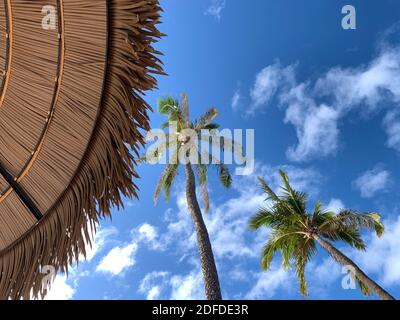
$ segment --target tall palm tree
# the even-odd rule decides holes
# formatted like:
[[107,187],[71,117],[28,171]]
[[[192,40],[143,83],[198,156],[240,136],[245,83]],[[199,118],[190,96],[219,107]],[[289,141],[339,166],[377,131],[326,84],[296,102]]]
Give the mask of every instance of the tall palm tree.
[[[217,270],[207,228],[204,222],[196,193],[197,186],[203,199],[205,211],[209,211],[209,198],[207,188],[208,166],[216,166],[221,184],[228,189],[231,185],[232,180],[229,168],[214,157],[210,153],[206,153],[207,163],[202,163],[201,159],[204,158],[204,152],[196,151],[196,160],[182,161],[182,154],[187,155],[197,142],[191,140],[195,138],[204,140],[208,139],[209,144],[215,143],[214,147],[224,148],[224,144],[227,140],[216,136],[215,131],[219,126],[212,121],[219,115],[217,109],[212,108],[195,121],[191,123],[187,96],[183,94],[181,103],[172,97],[167,97],[160,100],[158,104],[158,112],[169,118],[162,128],[170,128],[174,127],[176,132],[166,132],[166,141],[153,151],[147,152],[146,158],[147,162],[155,160],[168,150],[170,151],[170,162],[165,168],[157,185],[154,196],[155,205],[163,189],[167,200],[169,199],[172,185],[178,173],[178,169],[180,165],[184,166],[186,181],[186,196],[188,208],[194,223],[204,282],[206,296],[208,300],[221,300],[222,298]],[[212,139],[201,134],[203,130],[209,131],[211,136],[218,139]],[[195,137],[191,136],[188,131],[195,132]]]
[[261,209],[250,219],[250,227],[254,230],[264,227],[271,228],[272,232],[262,252],[262,268],[268,271],[273,258],[277,252],[281,253],[284,267],[288,269],[293,265],[298,277],[300,285],[300,292],[304,295],[308,295],[305,274],[306,265],[317,251],[317,244],[327,251],[333,259],[348,269],[364,294],[369,295],[374,291],[381,299],[394,300],[392,296],[370,278],[350,259],[330,243],[336,241],[342,241],[354,248],[360,250],[365,250],[366,246],[361,237],[361,229],[365,228],[375,231],[379,237],[384,233],[384,227],[380,220],[380,216],[376,213],[368,213],[346,210],[340,211],[337,215],[333,212],[323,210],[321,203],[317,203],[311,213],[307,212],[306,206],[307,198],[306,194],[293,189],[285,172],[280,171],[283,184],[281,188],[282,193],[277,195],[262,178],[258,178],[263,190],[266,194],[269,205]]

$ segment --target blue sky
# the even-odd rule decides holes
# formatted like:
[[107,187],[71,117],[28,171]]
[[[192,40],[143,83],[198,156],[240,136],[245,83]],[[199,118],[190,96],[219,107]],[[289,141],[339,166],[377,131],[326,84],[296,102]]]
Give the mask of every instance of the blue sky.
[[[215,253],[224,297],[232,299],[301,299],[293,272],[281,270],[279,256],[268,273],[260,272],[260,250],[266,238],[266,232],[252,233],[247,228],[247,220],[262,204],[264,198],[256,185],[255,176],[261,175],[274,186],[278,185],[277,170],[285,167],[297,188],[309,193],[311,202],[321,200],[331,209],[347,208],[381,212],[388,230],[381,240],[365,234],[369,249],[366,253],[358,253],[342,244],[336,244],[369,274],[395,296],[400,297],[400,201],[397,191],[400,183],[399,157],[400,153],[400,4],[398,0],[344,1],[255,0],[251,2],[235,0],[163,0],[164,12],[160,29],[168,35],[156,47],[165,54],[163,58],[168,77],[159,77],[159,89],[146,95],[148,102],[154,107],[158,98],[167,94],[178,95],[182,92],[188,93],[193,117],[200,116],[209,106],[216,106],[220,112],[219,122],[225,129],[255,129],[255,147],[256,169],[251,176],[235,176],[233,189],[222,190],[211,170],[210,183],[211,211],[205,216]],[[62,274],[57,279],[48,298],[84,299],[202,299],[204,295],[192,225],[185,206],[183,173],[178,179],[171,200],[154,207],[152,199],[154,188],[163,166],[140,166],[140,200],[125,200],[125,210],[114,210],[113,221],[102,221],[88,261],[83,261],[71,271],[68,281]],[[311,299],[364,299],[358,290],[344,290],[342,286],[343,270],[320,249],[307,270]],[[357,30],[343,30],[341,26],[341,8],[350,3],[357,9]],[[152,114],[151,119],[153,128],[158,128],[163,120],[158,114]]]

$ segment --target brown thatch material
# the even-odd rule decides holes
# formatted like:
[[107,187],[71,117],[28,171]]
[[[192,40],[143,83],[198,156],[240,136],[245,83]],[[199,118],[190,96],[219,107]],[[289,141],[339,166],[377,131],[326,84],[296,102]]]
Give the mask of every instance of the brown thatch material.
[[[121,206],[121,196],[136,196],[137,188],[133,181],[137,177],[134,160],[129,148],[136,154],[143,140],[140,128],[148,129],[147,103],[141,98],[142,92],[156,87],[156,81],[150,74],[163,72],[152,44],[161,35],[157,28],[160,8],[157,0],[0,0],[0,162],[44,215],[39,221],[4,178],[0,178],[0,299],[26,299],[43,295],[41,266],[54,266],[57,271],[67,272],[68,266],[76,261],[80,255],[85,255],[85,248],[99,218],[110,216],[110,206]],[[56,30],[43,30],[42,25],[42,7],[46,5],[52,5],[57,9],[58,19]]]

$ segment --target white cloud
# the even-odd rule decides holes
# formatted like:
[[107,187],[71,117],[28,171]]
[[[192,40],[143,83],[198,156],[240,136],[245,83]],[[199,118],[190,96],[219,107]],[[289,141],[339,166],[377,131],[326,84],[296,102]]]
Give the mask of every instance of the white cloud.
[[66,276],[58,276],[52,284],[50,289],[44,300],[71,300],[76,292],[76,289],[68,283],[68,280]]
[[356,262],[358,262],[364,271],[368,273],[376,273],[385,286],[391,286],[400,285],[400,217],[397,221],[390,220],[384,222],[386,229],[385,233],[381,238],[375,237],[371,238],[367,245],[367,252],[357,252],[354,254]]
[[[132,239],[131,239],[130,243],[123,245],[121,244],[110,250],[106,256],[102,258],[95,271],[108,273],[114,276],[120,274],[130,267],[132,267],[135,263],[135,255],[140,244],[145,244],[154,250],[160,250],[164,248],[163,244],[158,239],[158,233],[157,228],[147,223],[145,223],[130,231]],[[115,234],[115,230],[112,229],[106,230],[100,235],[100,241],[96,243],[101,246],[107,238],[107,236]]]
[[153,272],[146,275],[141,282],[139,288],[139,292],[140,292],[146,295],[146,299],[149,300],[155,300],[160,299],[161,293],[167,282],[165,280],[169,275],[169,273],[164,271],[162,272]]
[[380,103],[386,100],[397,102],[400,100],[400,48],[385,48],[379,55],[366,66],[345,69],[341,68],[334,68],[328,71],[325,76],[318,80],[316,86],[316,90],[319,95],[333,96],[335,99],[336,108],[341,109],[348,109],[356,106],[367,107],[373,109],[379,106]]
[[338,145],[338,135],[339,137],[338,122],[339,114],[337,110],[324,104],[316,105],[316,102],[308,96],[306,85],[300,85],[281,95],[281,103],[286,104],[286,110],[285,123],[289,123],[295,126],[299,143],[295,146],[290,147],[287,151],[287,155],[290,160],[297,161],[302,161],[307,160],[315,156],[327,156],[336,152]]
[[237,89],[234,94],[232,98],[232,100],[231,105],[233,110],[236,111],[239,109],[240,104],[242,97],[239,89]]
[[226,0],[212,0],[211,3],[211,4],[205,13],[208,15],[210,15],[217,19],[219,21],[221,18],[222,11],[225,9],[226,5]]
[[[96,234],[93,242],[91,246],[89,245],[86,246],[86,259],[87,261],[91,261],[95,256],[97,254],[101,251],[112,236],[116,236],[118,234],[118,230],[114,227],[111,227],[107,228],[100,228]],[[83,256],[80,260],[84,260]]]
[[[299,143],[294,154],[289,154],[292,160],[305,160],[311,158],[330,155],[334,154],[338,147],[339,133],[338,128],[339,120],[347,116],[353,109],[362,114],[369,114],[373,111],[386,109],[387,115],[384,121],[384,126],[388,136],[387,146],[399,150],[400,146],[399,128],[393,110],[400,100],[400,48],[384,48],[379,55],[367,65],[356,68],[333,68],[317,80],[314,87],[309,84],[302,84],[308,88],[307,98],[298,102],[298,114],[303,114],[302,119],[315,118],[316,111],[321,110],[322,103],[317,101],[329,101],[328,105],[324,105],[325,111],[323,117],[319,117],[319,121],[314,121],[314,126],[310,126],[308,121],[301,122],[289,121],[295,126],[298,133]],[[291,105],[287,105],[287,118],[290,111]],[[316,147],[303,148],[312,145]]]
[[[72,299],[78,289],[79,281],[82,277],[86,277],[91,273],[87,270],[78,271],[78,265],[74,265],[68,272],[68,279],[67,275],[61,274],[57,275],[51,285],[49,292],[44,299],[47,300],[67,300]],[[118,234],[118,230],[114,227],[104,228],[99,227],[91,246],[87,242],[86,249],[86,259],[82,254],[79,258],[80,266],[88,267],[87,263],[90,263],[97,254],[102,251],[104,247],[110,240],[110,238]]]
[[156,228],[148,224],[144,224],[139,227],[138,232],[142,239],[146,241],[152,241],[157,237],[157,233]]
[[353,68],[343,68],[339,67],[331,68],[314,81],[296,82],[295,65],[282,66],[279,61],[264,68],[257,74],[255,82],[250,92],[252,104],[247,113],[252,115],[268,106],[275,97],[277,96],[280,106],[286,110],[285,123],[295,126],[298,143],[287,150],[287,157],[293,161],[303,161],[326,156],[335,155],[340,145],[340,121],[350,114],[354,110],[363,115],[374,115],[383,110],[386,114],[383,122],[383,126],[387,134],[387,146],[400,152],[400,112],[398,108],[400,100],[400,47],[381,46],[378,56],[368,64]]
[[[250,279],[254,279],[255,283],[245,296],[245,299],[270,299],[276,296],[279,291],[283,291],[288,294],[294,293],[299,291],[298,287],[299,285],[297,275],[293,269],[285,270],[282,266],[278,264],[279,255],[277,255],[272,266],[270,271],[264,272],[254,273]],[[341,268],[339,264],[329,257],[319,262],[316,255],[313,260],[307,265],[306,276],[310,297],[315,298],[329,298],[330,286],[341,279]]]
[[147,300],[167,299],[174,300],[204,300],[205,298],[203,280],[203,276],[197,262],[195,263],[192,271],[187,274],[171,274],[165,271],[159,271],[148,273],[141,282],[138,290],[145,295]]
[[159,240],[158,229],[154,226],[151,225],[147,223],[141,225],[137,228],[131,231],[131,233],[135,242],[140,243],[144,243],[150,246],[152,249],[157,250],[161,249],[161,251],[164,247],[164,246]]
[[281,268],[276,268],[267,272],[261,272],[256,274],[257,281],[255,284],[246,295],[245,299],[253,300],[262,299],[269,299],[275,296],[275,295],[279,289],[287,289],[291,286],[294,281],[290,274]]
[[160,288],[156,286],[154,287],[152,287],[149,291],[147,295],[147,300],[155,300],[159,299],[160,293]]
[[390,174],[388,171],[378,167],[374,168],[374,169],[367,171],[360,176],[354,181],[354,185],[360,190],[362,197],[367,198],[372,198],[378,193],[385,190],[389,185],[391,181]]
[[312,273],[313,281],[315,282],[314,285],[318,285],[320,287],[323,285],[329,285],[333,283],[339,279],[341,275],[341,268],[339,264],[330,257],[323,260],[320,264],[315,264],[310,265],[310,273]]
[[125,270],[135,264],[134,256],[137,250],[137,243],[131,243],[124,247],[116,247],[111,250],[101,261],[97,267],[95,271],[101,272],[108,273],[114,276],[121,274]]
[[[342,267],[335,261],[330,257],[325,258],[320,262],[317,256],[308,264],[306,275],[308,282],[310,298],[316,299],[329,299],[332,291],[332,286],[339,286],[343,278],[344,274],[342,274]],[[318,249],[322,251],[319,247]]]
[[247,110],[247,114],[253,114],[264,107],[270,102],[272,98],[277,92],[280,87],[285,85],[290,84],[294,81],[294,66],[289,66],[285,68],[282,68],[280,62],[278,61],[274,64],[266,67],[259,72],[256,77],[253,87],[250,92],[250,96],[252,100],[252,106]]
[[400,110],[394,110],[388,112],[385,117],[383,123],[384,128],[388,137],[387,146],[396,150],[400,153]]
[[204,292],[203,278],[202,273],[198,270],[196,270],[185,276],[179,275],[173,276],[170,280],[170,284],[172,288],[170,299],[173,300],[204,300],[205,297]]
[[343,202],[339,199],[338,199],[332,198],[329,203],[325,206],[325,210],[330,211],[337,213],[341,210],[345,209],[345,206]]

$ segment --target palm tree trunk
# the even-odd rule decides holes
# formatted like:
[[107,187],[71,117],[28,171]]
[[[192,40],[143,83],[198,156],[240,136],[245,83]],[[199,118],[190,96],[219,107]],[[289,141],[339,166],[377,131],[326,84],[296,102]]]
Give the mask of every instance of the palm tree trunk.
[[382,300],[394,300],[396,299],[392,296],[375,282],[370,278],[350,259],[337,249],[331,244],[318,236],[319,235],[313,235],[314,239],[330,254],[332,258],[342,265],[348,267],[346,266],[351,266],[352,270],[354,274],[371,292],[375,292]]
[[193,219],[196,231],[199,255],[200,255],[201,265],[204,281],[206,297],[209,300],[222,300],[222,298],[218,276],[211,244],[208,233],[196,196],[195,177],[190,163],[185,165],[186,181],[186,194],[188,207]]

